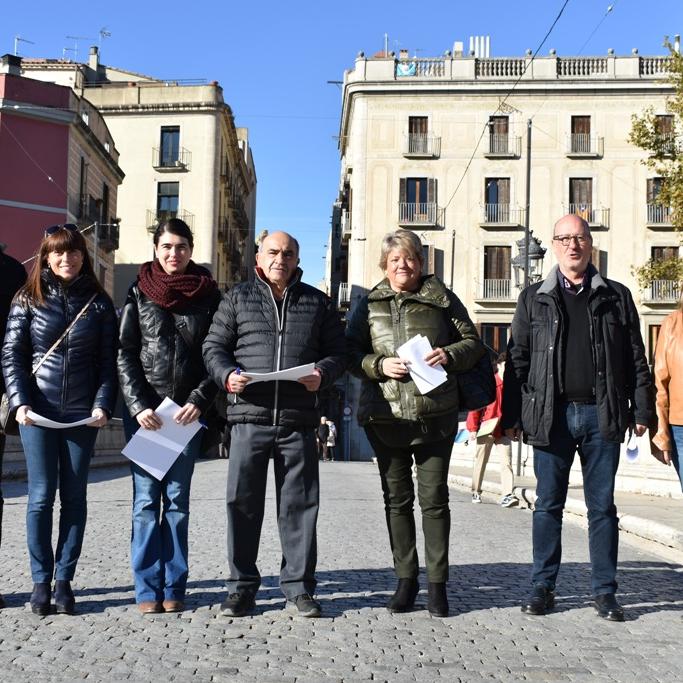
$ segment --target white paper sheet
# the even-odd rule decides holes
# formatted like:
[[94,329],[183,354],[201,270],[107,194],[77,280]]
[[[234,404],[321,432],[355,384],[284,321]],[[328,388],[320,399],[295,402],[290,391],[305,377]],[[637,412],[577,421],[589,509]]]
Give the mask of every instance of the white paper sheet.
[[27,412],[27,416],[32,419],[35,425],[55,429],[63,429],[87,425],[97,420],[99,418],[92,416],[81,420],[68,423],[64,423],[52,420],[38,414],[30,410]]
[[500,418],[499,417],[495,417],[484,421],[480,424],[480,427],[477,433],[477,437],[487,436],[493,433],[497,426]]
[[268,373],[253,373],[246,370],[241,370],[242,374],[249,377],[251,383],[276,380],[281,381],[287,380],[292,381],[296,381],[301,378],[312,374],[315,369],[315,363],[311,363],[287,369]]
[[182,408],[167,396],[155,411],[162,421],[162,427],[157,430],[148,430],[141,427],[122,450],[123,454],[159,480],[163,478],[187,444],[202,426],[198,420],[187,425],[177,424],[172,417]]
[[447,379],[447,373],[441,365],[433,367],[427,364],[424,358],[432,349],[431,345],[428,339],[421,334],[413,337],[397,349],[397,355],[401,358],[409,362],[409,372],[419,392],[424,395],[438,386],[444,383]]

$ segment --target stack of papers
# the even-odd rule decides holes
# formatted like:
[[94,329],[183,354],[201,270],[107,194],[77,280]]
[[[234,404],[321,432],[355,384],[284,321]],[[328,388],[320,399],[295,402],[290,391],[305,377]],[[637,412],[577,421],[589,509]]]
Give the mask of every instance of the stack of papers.
[[423,358],[433,350],[428,338],[420,334],[409,340],[397,349],[397,355],[408,362],[408,367],[411,378],[415,384],[418,391],[423,395],[447,381],[447,374],[442,365],[430,366]]
[[250,378],[250,383],[269,381],[296,381],[303,377],[313,374],[315,367],[315,363],[310,363],[283,370],[265,373],[253,373],[246,370],[241,370],[242,374]]

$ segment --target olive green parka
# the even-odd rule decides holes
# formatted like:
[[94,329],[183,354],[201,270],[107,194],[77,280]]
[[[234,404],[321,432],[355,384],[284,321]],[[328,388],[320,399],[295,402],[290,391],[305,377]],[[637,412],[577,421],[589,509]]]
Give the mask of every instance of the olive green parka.
[[[458,413],[459,400],[456,373],[470,369],[484,353],[485,349],[463,304],[435,275],[429,275],[422,278],[419,291],[399,293],[392,290],[386,278],[374,287],[357,305],[351,317],[346,332],[350,358],[350,371],[363,380],[357,419],[362,426],[371,423],[389,423],[397,420],[417,422],[433,417]],[[448,380],[425,395],[419,393],[409,374],[399,381],[383,376],[381,365],[384,358],[396,356],[396,349],[417,334],[426,336],[433,348],[442,347],[450,357],[445,367],[448,374]]]

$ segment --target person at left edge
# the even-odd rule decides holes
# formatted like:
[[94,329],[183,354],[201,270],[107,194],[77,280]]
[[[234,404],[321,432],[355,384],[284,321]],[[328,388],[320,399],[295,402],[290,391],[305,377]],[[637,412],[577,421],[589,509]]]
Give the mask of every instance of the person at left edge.
[[[141,265],[137,281],[131,286],[121,314],[118,366],[121,387],[127,410],[124,414],[124,424],[128,440],[139,426],[156,431],[162,424],[155,410],[166,396],[182,406],[173,418],[179,423],[189,424],[204,414],[215,399],[217,388],[207,374],[201,355],[201,346],[219,302],[221,293],[208,270],[192,261],[193,235],[186,223],[174,217],[158,226],[154,234],[155,260]],[[188,568],[188,533],[190,488],[195,459],[199,455],[202,432],[200,428],[160,482],[136,463],[131,463],[133,494],[131,561],[134,578],[136,603],[141,614],[182,611],[184,607]]]
[[[4,338],[6,325],[12,300],[20,287],[25,283],[27,276],[24,266],[18,261],[7,254],[5,244],[0,243],[0,343]],[[0,486],[2,482],[2,465],[6,438],[4,432],[0,428]],[[2,522],[4,503],[0,487],[0,543],[2,534]],[[1,371],[0,374],[0,394],[4,393],[5,389]],[[0,608],[5,607],[4,599],[0,593]]]
[[[346,368],[344,329],[330,298],[301,281],[298,240],[283,231],[266,235],[258,250],[255,280],[235,285],[223,298],[204,344],[204,359],[214,380],[229,391],[227,417],[231,430],[227,490],[229,593],[220,608],[227,616],[240,617],[253,611],[261,578],[256,564],[263,518],[269,458],[273,457],[278,518],[282,555],[280,586],[287,599],[287,609],[305,617],[320,617],[321,606],[314,598],[317,555],[316,529],[319,501],[318,471],[315,432],[318,421],[318,391],[328,389]],[[295,381],[269,381],[250,384],[249,372],[271,372],[314,362],[314,372]]]
[[[51,612],[51,581],[55,579],[54,604],[58,613],[74,614],[75,600],[71,585],[81,550],[87,515],[86,498],[88,471],[99,427],[104,426],[112,414],[117,394],[116,367],[116,316],[112,302],[95,276],[85,240],[74,224],[48,227],[40,244],[27,284],[16,294],[10,311],[2,354],[3,373],[11,407],[15,409],[27,465],[28,481],[27,536],[33,586],[30,602],[33,613],[45,616]],[[29,410],[58,422],[73,422],[92,416],[97,419],[88,425],[61,429],[53,429],[35,425],[27,414]],[[61,342],[34,373],[32,369],[66,330],[94,294],[94,298]],[[56,549],[52,545],[53,505],[58,488],[61,506]]]

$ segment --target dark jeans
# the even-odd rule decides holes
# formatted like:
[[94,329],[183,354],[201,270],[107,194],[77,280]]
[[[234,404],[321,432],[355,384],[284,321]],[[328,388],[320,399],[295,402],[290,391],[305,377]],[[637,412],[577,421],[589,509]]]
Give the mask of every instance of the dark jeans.
[[372,429],[368,428],[366,432],[377,457],[384,499],[386,519],[396,575],[400,578],[417,578],[419,567],[416,546],[416,529],[413,508],[415,497],[412,472],[413,459],[416,465],[418,496],[422,517],[422,527],[425,540],[425,562],[429,582],[440,583],[447,581],[449,568],[448,552],[450,527],[449,491],[447,481],[450,456],[454,441],[451,435],[439,441],[400,448],[388,446],[381,441]]
[[681,458],[680,454],[683,453],[683,426],[677,425],[670,425],[672,445],[671,454],[672,462],[680,479],[682,491],[683,489],[683,471],[681,468]]
[[[72,580],[81,551],[87,516],[87,506],[86,499],[88,472],[98,429],[85,426],[66,429],[50,429],[42,427],[20,425],[20,432],[27,465],[28,481],[27,538],[33,582],[40,583],[51,582],[53,577],[58,580]],[[61,505],[57,545],[54,553],[52,544],[53,508],[58,487]]]
[[4,499],[2,493],[2,487],[1,489],[2,482],[3,460],[6,441],[6,437],[4,433],[0,433],[0,544],[1,546],[2,532],[2,525],[4,505]]
[[550,435],[550,445],[545,448],[534,448],[534,468],[537,480],[537,498],[533,515],[533,561],[532,582],[554,589],[561,562],[562,547],[561,542],[563,508],[566,501],[570,470],[576,451],[579,455],[582,467],[584,496],[588,512],[592,593],[596,595],[617,592],[616,574],[618,550],[618,521],[614,498],[614,483],[619,460],[620,444],[604,440],[599,431],[597,408],[594,404],[563,403],[557,406],[555,419]]
[[[136,602],[171,600],[184,601],[188,576],[188,543],[190,491],[195,461],[200,454],[201,440],[204,431],[200,429],[185,447],[161,481],[157,479],[135,463],[131,461],[131,469],[133,484],[133,498],[131,548],[131,564],[134,578]],[[139,428],[137,421],[126,413],[123,418],[127,441]]]
[[299,429],[249,424],[232,425],[226,497],[228,529],[227,541],[230,576],[227,586],[230,593],[246,590],[256,594],[262,579],[256,565],[263,519],[269,458],[273,458],[276,493],[277,519],[282,552],[280,588],[288,599],[304,593],[314,594],[316,585],[315,572],[317,561],[316,529],[319,503],[318,462],[314,428]]

